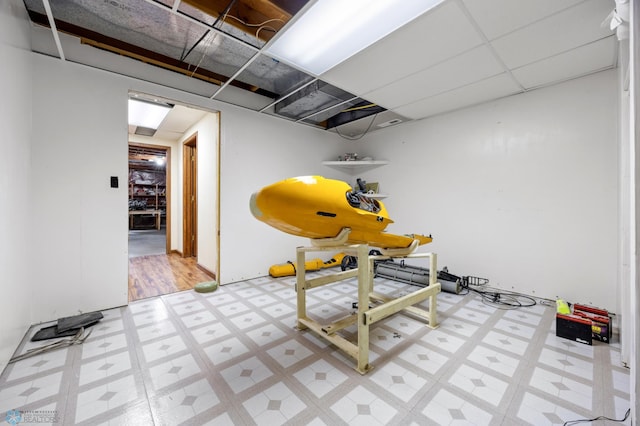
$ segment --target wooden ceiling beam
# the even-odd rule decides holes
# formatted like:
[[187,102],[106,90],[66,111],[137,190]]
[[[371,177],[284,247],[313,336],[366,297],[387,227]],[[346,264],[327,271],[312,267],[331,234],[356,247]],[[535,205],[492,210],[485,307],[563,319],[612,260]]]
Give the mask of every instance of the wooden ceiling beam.
[[[234,2],[225,19],[226,23],[234,26],[244,32],[262,40],[267,41],[292,18],[292,14],[272,2],[268,0],[240,0]],[[183,0],[183,2],[188,4],[217,19],[226,9],[230,3],[230,0]]]
[[139,154],[130,154],[129,157],[130,160],[147,161],[155,161],[160,158],[162,159],[166,158],[164,154],[160,156],[161,155]]
[[[220,86],[230,78],[200,67],[195,73],[192,69],[193,65],[181,61],[123,41],[115,39],[61,20],[56,20],[57,30],[81,38],[81,43],[105,50],[135,59],[195,78],[209,82]],[[279,96],[269,91],[247,84],[237,80],[233,80],[230,85],[268,97],[275,100]],[[35,23],[49,28],[47,16],[36,12],[29,11],[30,18]]]

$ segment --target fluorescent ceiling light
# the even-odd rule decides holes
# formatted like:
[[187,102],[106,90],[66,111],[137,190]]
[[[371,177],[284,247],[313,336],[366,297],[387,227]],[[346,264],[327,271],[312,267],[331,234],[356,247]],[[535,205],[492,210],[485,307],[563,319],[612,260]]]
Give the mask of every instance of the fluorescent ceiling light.
[[305,71],[318,76],[384,37],[439,4],[444,0],[318,0],[298,19],[265,50],[267,54]]
[[134,99],[129,99],[128,116],[129,125],[133,125],[146,128],[157,129],[168,113],[171,109],[171,106],[164,104],[160,104],[136,100]]

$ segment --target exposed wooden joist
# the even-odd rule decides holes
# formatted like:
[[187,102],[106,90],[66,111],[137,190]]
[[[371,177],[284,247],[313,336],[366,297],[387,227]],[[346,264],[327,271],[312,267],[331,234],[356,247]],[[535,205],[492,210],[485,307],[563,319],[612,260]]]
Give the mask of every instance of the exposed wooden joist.
[[[194,74],[193,66],[187,63],[117,39],[112,38],[82,27],[60,20],[56,20],[57,30],[80,38],[82,43],[125,56],[150,64],[218,85],[224,84],[230,77],[199,67]],[[229,84],[276,100],[279,95],[236,80],[232,80]],[[30,18],[35,23],[49,28],[47,16],[36,12],[29,11]]]
[[[188,69],[188,65],[154,53],[146,50],[145,54],[138,52],[132,52],[143,50],[136,47],[126,50],[112,45],[85,38],[81,38],[81,43],[122,55],[153,65],[159,66],[167,69],[218,85],[222,85],[226,78],[215,73],[211,73],[204,69],[199,69],[194,72]],[[176,62],[173,64],[168,62]]]
[[[233,3],[225,19],[225,22],[234,26],[244,32],[252,35],[262,40],[267,41],[292,18],[292,14],[283,9],[272,2],[267,0],[241,0]],[[184,0],[182,1],[218,19],[230,3],[230,0]]]
[[145,161],[154,161],[159,158],[165,158],[164,152],[161,156],[157,155],[143,154],[130,154],[129,157],[130,160]]

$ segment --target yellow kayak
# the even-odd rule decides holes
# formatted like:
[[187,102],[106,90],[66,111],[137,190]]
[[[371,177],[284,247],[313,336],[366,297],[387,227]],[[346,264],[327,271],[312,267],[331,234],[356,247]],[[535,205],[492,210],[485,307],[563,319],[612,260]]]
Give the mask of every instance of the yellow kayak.
[[345,244],[366,244],[384,249],[405,248],[415,245],[422,245],[432,241],[432,237],[418,234],[403,235],[391,234],[384,232],[387,225],[394,222],[389,217],[383,202],[368,197],[360,192],[353,191],[350,185],[343,181],[328,179],[321,176],[302,176],[287,179],[265,187],[251,196],[250,207],[252,214],[259,220],[279,230],[293,235],[315,239],[334,238],[346,229],[350,230]]

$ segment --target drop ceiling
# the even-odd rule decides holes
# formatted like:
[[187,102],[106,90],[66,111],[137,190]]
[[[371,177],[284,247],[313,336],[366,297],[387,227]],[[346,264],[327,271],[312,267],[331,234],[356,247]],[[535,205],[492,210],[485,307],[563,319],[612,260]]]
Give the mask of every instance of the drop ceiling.
[[134,93],[129,95],[134,98],[144,99],[152,103],[161,103],[172,107],[157,129],[141,127],[130,124],[128,131],[130,135],[134,135],[147,136],[166,141],[177,141],[185,136],[186,131],[210,113],[204,110],[183,105],[170,103],[144,94]]
[[[23,0],[33,23],[33,51],[150,81],[288,120],[337,132],[346,138],[359,138],[365,133],[550,85],[615,67],[617,63],[617,38],[605,21],[616,5],[613,0],[447,0],[322,75],[311,75],[267,56],[264,47],[311,5],[314,0]],[[157,73],[140,66],[140,61],[158,67]],[[112,53],[106,61],[104,51]]]

